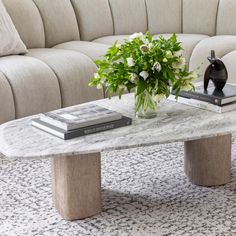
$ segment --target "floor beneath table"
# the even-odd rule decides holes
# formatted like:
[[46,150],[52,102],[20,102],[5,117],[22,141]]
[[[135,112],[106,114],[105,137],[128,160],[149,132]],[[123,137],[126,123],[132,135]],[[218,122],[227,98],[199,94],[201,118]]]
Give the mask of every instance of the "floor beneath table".
[[236,142],[233,146],[232,181],[225,186],[208,188],[191,185],[185,176],[183,170],[183,144],[164,145],[102,154],[102,180],[103,210],[102,214],[88,219],[72,222],[68,222],[62,219],[51,205],[50,160],[32,161],[8,161],[0,158],[0,236],[7,236],[37,236],[70,236],[75,235],[108,236],[117,235],[121,236],[178,235],[184,236],[191,235],[206,235],[210,236],[219,235],[236,235]]

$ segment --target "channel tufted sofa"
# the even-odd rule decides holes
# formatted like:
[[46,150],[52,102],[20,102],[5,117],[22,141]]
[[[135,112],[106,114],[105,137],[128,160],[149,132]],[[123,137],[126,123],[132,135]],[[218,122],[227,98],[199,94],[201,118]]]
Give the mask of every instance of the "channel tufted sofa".
[[117,40],[121,42],[134,32],[144,32],[149,31],[157,38],[160,34],[167,38],[171,33],[176,33],[185,50],[184,55],[189,65],[190,71],[199,68],[199,73],[202,75],[208,63],[206,58],[209,54],[211,49],[215,49],[218,57],[222,58],[228,69],[230,82],[236,82],[236,25],[235,20],[236,0],[70,0],[2,0],[28,50],[27,55],[20,55],[0,57],[0,123],[30,115],[101,98],[104,96],[103,91],[87,87],[88,81],[96,70],[96,64],[92,61],[104,55],[107,48]]

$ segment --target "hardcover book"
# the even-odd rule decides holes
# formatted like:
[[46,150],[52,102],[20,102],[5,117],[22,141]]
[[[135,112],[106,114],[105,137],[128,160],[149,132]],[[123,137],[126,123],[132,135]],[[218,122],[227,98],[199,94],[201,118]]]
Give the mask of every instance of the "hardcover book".
[[[206,102],[220,106],[234,102],[236,102],[236,85],[232,84],[226,84],[223,90],[224,91],[221,91],[215,90],[215,88],[213,84],[211,83],[208,88],[207,91],[204,91],[204,88],[203,83],[198,83],[194,92],[185,91],[181,91],[179,95],[181,97],[187,98],[191,98],[197,100],[205,101]],[[175,94],[174,90],[171,94]]]
[[53,111],[41,114],[40,113],[40,118],[43,122],[47,123],[64,130],[68,131],[85,127],[95,125],[112,121],[118,120],[122,118],[122,115],[119,113],[102,107],[97,105],[91,104],[86,104],[82,105],[81,105]]
[[91,134],[121,127],[131,125],[132,123],[132,119],[128,117],[122,116],[122,118],[121,119],[99,124],[81,128],[75,129],[70,131],[66,131],[41,120],[40,118],[32,120],[32,125],[44,131],[62,139],[66,140],[82,136]]
[[203,101],[190,98],[180,97],[176,100],[174,95],[170,95],[169,100],[177,102],[183,104],[198,108],[214,112],[219,113],[223,113],[231,111],[236,110],[236,102],[234,102],[221,106],[216,105],[206,102]]

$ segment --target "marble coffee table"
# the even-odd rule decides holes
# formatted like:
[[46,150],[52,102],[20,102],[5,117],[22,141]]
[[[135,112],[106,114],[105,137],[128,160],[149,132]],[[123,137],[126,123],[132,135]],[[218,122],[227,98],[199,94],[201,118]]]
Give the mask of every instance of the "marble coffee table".
[[232,137],[236,132],[236,111],[223,114],[218,114],[199,109],[169,101],[160,104],[158,110],[158,115],[155,119],[145,120],[135,118],[133,105],[134,99],[133,93],[125,96],[120,100],[116,97],[111,100],[107,99],[95,101],[94,103],[115,110],[133,118],[133,125],[100,133],[90,135],[66,141],[62,140],[35,128],[30,125],[31,119],[37,116],[24,118],[6,123],[0,126],[0,152],[10,159],[29,159],[51,158],[52,162],[52,180],[53,204],[64,219],[73,220],[85,218],[97,214],[101,212],[101,170],[100,153],[104,151],[140,147],[180,141],[184,142],[185,150],[184,165],[185,173],[192,183],[199,185],[208,186],[221,185],[230,181],[231,158],[231,141]]

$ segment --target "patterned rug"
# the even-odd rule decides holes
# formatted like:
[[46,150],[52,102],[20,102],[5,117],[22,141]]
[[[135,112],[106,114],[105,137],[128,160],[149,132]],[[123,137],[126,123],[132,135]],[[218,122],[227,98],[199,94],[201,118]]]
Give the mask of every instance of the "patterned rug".
[[204,235],[211,236],[225,236],[236,235],[236,143],[233,148],[232,175],[232,181],[225,186],[208,188],[195,186],[188,181],[183,172],[183,145],[179,143],[105,153],[102,156],[102,182],[103,210],[102,214],[88,219],[71,222],[63,220],[51,206],[50,165],[49,160],[31,161],[8,161],[0,158],[0,236],[73,236],[77,235],[106,236],[167,236],[171,235],[178,236],[187,236],[191,235],[198,236]]

